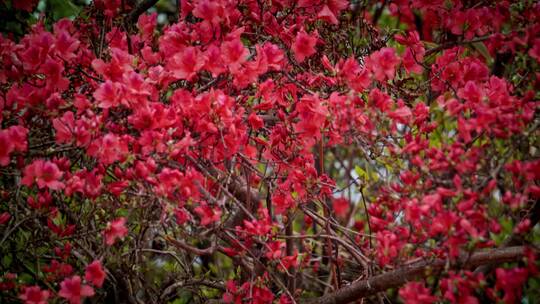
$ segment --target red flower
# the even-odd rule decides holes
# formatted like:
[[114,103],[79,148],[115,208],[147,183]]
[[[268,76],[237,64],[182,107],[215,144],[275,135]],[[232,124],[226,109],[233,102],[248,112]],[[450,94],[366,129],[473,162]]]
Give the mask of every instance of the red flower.
[[30,287],[25,287],[22,294],[19,295],[19,298],[24,301],[25,304],[46,304],[50,294],[50,292],[46,290],[40,290],[42,289],[38,286],[32,286]]
[[210,58],[210,60],[206,60],[204,67],[202,69],[206,70],[212,73],[213,78],[218,76],[226,71],[226,67],[221,57],[221,51],[219,47],[215,45],[210,45],[206,50],[204,55],[206,58]]
[[308,141],[312,141],[321,138],[321,128],[323,127],[329,112],[327,106],[323,104],[319,97],[316,95],[304,95],[298,103],[297,102],[296,110],[299,116],[300,120],[299,122],[295,124],[295,131],[299,133]]
[[409,282],[403,287],[399,290],[399,296],[403,299],[405,303],[426,304],[434,303],[438,299],[430,294],[430,290],[421,283],[415,282]]
[[201,0],[197,1],[192,12],[194,16],[205,20],[213,24],[217,24],[221,21],[224,14],[224,9],[223,4],[219,1],[211,0],[213,1],[207,0]]
[[324,5],[322,9],[319,12],[317,16],[320,19],[328,22],[332,24],[336,24],[336,26],[339,22],[336,16],[330,9],[328,6],[329,5]]
[[63,114],[62,118],[56,118],[52,120],[56,133],[56,139],[57,143],[61,144],[62,143],[66,143],[70,142],[73,138],[73,133],[75,130],[75,125],[74,112],[68,111]]
[[398,63],[399,63],[399,59],[396,54],[394,49],[386,47],[382,49],[371,54],[369,58],[367,58],[366,63],[370,68],[376,80],[381,81],[381,82],[389,79],[393,79],[395,74],[395,70]]
[[59,180],[63,175],[56,164],[52,162],[39,159],[24,168],[24,176],[20,183],[29,187],[33,184],[34,180],[40,189],[47,187],[52,190],[58,190],[62,189],[66,186],[61,182]]
[[267,42],[263,44],[262,49],[266,55],[268,66],[269,69],[273,69],[277,71],[281,70],[282,66],[283,66],[285,61],[285,57],[284,53],[278,46],[268,42]]
[[294,54],[295,58],[299,63],[303,62],[306,58],[311,56],[316,53],[315,45],[316,45],[318,39],[317,36],[318,36],[316,32],[312,35],[308,35],[305,31],[302,30],[297,33],[295,40],[292,46],[292,50]]
[[338,198],[333,200],[333,202],[332,206],[336,215],[337,216],[342,218],[346,217],[349,211],[350,204],[348,200],[344,198]]
[[540,39],[536,39],[535,38],[533,47],[530,50],[529,48],[528,54],[538,62],[540,62]]
[[289,269],[292,267],[296,267],[298,264],[298,252],[296,249],[294,253],[292,256],[286,256],[281,259],[281,263],[284,269]]
[[282,249],[286,246],[283,242],[279,241],[274,241],[276,242],[269,242],[267,245],[268,249],[267,247],[266,257],[269,259],[278,259],[282,256],[283,251]]
[[246,62],[249,55],[249,51],[243,44],[239,36],[229,41],[224,42],[221,46],[221,54],[223,62],[228,65],[231,72],[236,72],[244,62]]
[[398,256],[401,249],[404,244],[398,240],[398,236],[393,232],[386,230],[382,231],[378,231],[376,237],[378,245],[377,252],[377,257],[381,266],[387,265],[391,262]]
[[101,84],[98,89],[94,92],[93,96],[98,102],[99,107],[104,108],[109,108],[118,106],[120,102],[121,89],[121,85],[108,80]]
[[219,221],[221,216],[221,212],[218,208],[214,209],[207,205],[202,205],[198,207],[196,207],[194,211],[198,214],[201,219],[201,225],[206,226],[214,222],[218,222]]
[[96,260],[91,263],[92,264],[87,265],[85,275],[85,280],[92,283],[94,286],[98,287],[98,288],[102,286],[106,276],[106,274],[102,267],[100,260]]
[[528,274],[525,268],[506,269],[500,268],[496,268],[496,275],[497,278],[496,283],[496,289],[504,291],[504,296],[502,300],[503,303],[516,303],[521,297],[523,285],[527,280]]
[[88,148],[87,154],[98,159],[104,164],[108,165],[113,163],[117,161],[123,161],[128,153],[129,152],[128,145],[130,138],[128,135],[120,136],[110,133],[104,134],[104,136],[93,141]]
[[412,111],[406,105],[402,105],[393,111],[394,112],[389,113],[389,117],[398,122],[403,124],[407,124],[408,120],[412,117]]
[[32,12],[36,6],[38,2],[38,0],[16,0],[11,2],[13,6],[15,9],[24,10],[28,12]]
[[182,225],[192,218],[191,217],[189,213],[183,208],[178,208],[174,210],[174,214],[176,221],[178,225]]
[[11,217],[11,215],[7,212],[5,212],[0,214],[0,225],[2,225],[8,222]]
[[83,297],[90,297],[94,295],[94,291],[93,288],[87,285],[81,285],[81,277],[77,276],[72,276],[74,277],[64,279],[61,283],[61,290],[58,292],[59,296],[68,300],[70,304],[80,304]]
[[169,62],[168,67],[172,73],[175,78],[180,79],[185,79],[191,81],[195,77],[197,73],[205,64],[205,59],[202,55],[199,49],[195,47],[186,47],[183,51],[175,55]]
[[13,153],[14,147],[14,146],[7,130],[1,130],[0,133],[0,165],[3,166],[7,166],[10,162],[10,155],[12,151]]
[[251,113],[248,118],[248,121],[251,127],[255,130],[257,130],[263,127],[264,125],[264,123],[261,117],[254,113]]
[[117,238],[121,239],[127,235],[128,234],[128,230],[125,226],[126,220],[126,218],[122,217],[117,219],[116,219],[111,222],[108,223],[107,227],[104,232],[106,243],[106,244],[110,246],[114,244]]
[[272,303],[274,298],[274,294],[267,288],[263,286],[262,287],[254,286],[253,287],[253,303],[258,304],[268,304]]
[[23,152],[27,150],[27,139],[28,129],[19,125],[15,125],[8,128],[10,139],[14,147],[14,150],[17,151]]

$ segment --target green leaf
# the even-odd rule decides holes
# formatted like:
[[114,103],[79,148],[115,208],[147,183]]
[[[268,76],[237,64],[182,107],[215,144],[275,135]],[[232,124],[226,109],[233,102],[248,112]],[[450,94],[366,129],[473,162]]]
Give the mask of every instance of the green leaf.
[[6,268],[10,267],[12,262],[12,256],[10,255],[5,255],[2,259],[2,266]]
[[365,181],[366,180],[369,178],[368,173],[359,166],[357,164],[354,169],[356,173],[361,179]]
[[28,284],[33,282],[33,276],[27,273],[23,273],[18,275],[18,282],[19,282],[23,284]]
[[471,44],[473,48],[479,52],[486,60],[489,65],[493,64],[493,59],[483,42],[476,42]]
[[190,291],[182,291],[180,297],[169,303],[176,304],[183,304],[192,303],[193,301],[193,297]]
[[48,5],[47,9],[52,12],[52,16],[54,20],[58,20],[66,17],[71,18],[75,17],[79,12],[80,8],[68,0],[49,0],[47,3]]

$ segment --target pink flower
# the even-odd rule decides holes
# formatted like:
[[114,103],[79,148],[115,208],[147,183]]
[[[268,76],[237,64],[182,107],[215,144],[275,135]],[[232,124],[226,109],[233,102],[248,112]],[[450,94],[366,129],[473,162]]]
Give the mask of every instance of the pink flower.
[[394,49],[386,47],[382,49],[371,54],[369,58],[366,61],[366,63],[370,68],[376,80],[381,81],[381,82],[389,79],[393,79],[395,75],[395,69],[399,62],[399,58],[398,58]]
[[278,46],[268,42],[267,42],[263,44],[262,49],[266,55],[267,59],[268,67],[269,69],[273,69],[277,71],[281,69],[284,64],[285,60],[285,56],[284,53]]
[[52,190],[59,190],[64,188],[65,186],[62,182],[58,181],[62,178],[63,174],[55,163],[39,159],[24,168],[24,176],[20,183],[29,187],[30,187],[35,181],[40,189],[47,187]]
[[294,54],[295,58],[299,63],[303,62],[306,58],[311,56],[316,53],[315,46],[317,42],[317,36],[318,36],[316,32],[312,35],[307,34],[306,32],[302,30],[297,33],[295,40],[292,46],[292,50]]
[[53,119],[53,125],[56,132],[56,142],[61,144],[62,143],[69,143],[73,138],[73,133],[75,130],[75,122],[74,113],[70,111],[66,111],[61,118],[57,118]]
[[15,151],[19,151],[23,152],[27,150],[27,139],[28,129],[19,125],[15,125],[8,128],[9,135]]
[[[0,130],[0,166],[7,166],[10,162],[10,155],[12,152],[19,151],[23,152],[27,150],[27,136],[28,130],[22,126],[16,125],[17,126],[12,126],[5,130]],[[1,121],[1,115],[0,118]]]
[[106,277],[106,274],[102,267],[101,263],[99,260],[95,260],[90,264],[86,267],[85,278],[86,281],[91,282],[94,286],[98,287],[98,288],[102,286],[104,281]]
[[324,5],[323,8],[319,12],[317,16],[320,19],[328,22],[329,23],[337,25],[339,22],[336,16],[330,9],[328,6],[329,5]]
[[19,295],[19,298],[24,301],[25,304],[46,304],[50,294],[50,292],[46,290],[40,290],[42,289],[38,286],[32,286],[30,287],[25,287],[22,294]]
[[117,161],[123,161],[129,152],[128,143],[131,138],[127,135],[120,136],[112,133],[108,133],[104,135],[104,136],[93,141],[88,148],[87,153],[91,156],[96,158],[100,160],[103,164],[108,165],[113,163]]
[[401,105],[401,106],[394,110],[393,112],[389,113],[389,117],[398,122],[403,124],[407,124],[408,120],[412,117],[412,111],[405,105]]
[[61,289],[58,294],[59,296],[68,300],[70,304],[80,304],[83,297],[90,297],[94,295],[94,291],[93,288],[87,285],[81,285],[81,276],[72,276],[74,277],[64,279],[61,283]]
[[117,106],[120,104],[121,86],[120,84],[108,80],[101,84],[98,89],[94,92],[93,96],[98,102],[99,107],[104,108],[112,108]]
[[110,246],[114,244],[116,240],[117,239],[121,239],[125,237],[128,233],[128,229],[125,227],[126,219],[127,218],[122,217],[108,223],[107,227],[104,232],[106,243],[106,244]]

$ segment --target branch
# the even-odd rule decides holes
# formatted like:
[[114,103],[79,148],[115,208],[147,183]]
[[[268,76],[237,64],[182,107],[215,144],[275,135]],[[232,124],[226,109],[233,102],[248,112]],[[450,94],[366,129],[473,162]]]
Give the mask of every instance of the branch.
[[[247,185],[246,181],[239,177],[232,179],[225,187],[240,203],[245,204],[243,209],[247,207],[247,210],[242,210],[233,215],[228,226],[230,227],[234,227],[241,224],[243,220],[249,215],[248,210],[252,211],[256,209],[260,200],[258,192],[254,189]],[[217,180],[220,175],[218,169],[211,165],[205,166],[197,161],[189,155],[186,155],[185,158],[194,164],[202,173],[215,180]]]
[[223,284],[202,279],[193,279],[195,280],[180,281],[174,283],[170,285],[165,289],[160,297],[161,301],[165,302],[169,295],[173,295],[173,294],[177,289],[181,289],[186,287],[191,286],[197,287],[204,286],[219,290],[226,293],[226,289]]
[[444,43],[436,47],[426,50],[425,57],[430,56],[430,55],[443,50],[454,47],[454,46],[470,44],[487,40],[493,37],[492,35],[488,35],[486,36],[478,37],[470,40],[454,41]]
[[[530,227],[534,227],[538,223],[540,219],[540,200],[537,200],[524,218],[524,220],[529,219],[530,221]],[[518,246],[522,243],[522,239],[519,234],[514,232],[510,237],[503,242],[502,247],[505,248],[513,246]],[[485,264],[478,267],[475,271],[475,273],[482,273],[486,275],[491,271],[492,271],[496,264]]]
[[[365,280],[355,282],[333,293],[328,294],[308,302],[314,304],[334,304],[347,303],[392,288],[398,287],[410,281],[421,278],[424,278],[434,271],[443,269],[451,261],[444,259],[437,259],[430,261],[424,261],[404,266],[397,270],[377,275]],[[465,254],[460,256],[456,262],[464,268],[473,268],[481,265],[497,263],[498,264],[515,261],[519,260],[524,254],[524,246],[512,247],[479,251],[469,256]]]
[[216,252],[217,248],[217,244],[214,240],[213,244],[209,247],[204,249],[197,248],[187,244],[179,240],[174,239],[174,238],[166,236],[164,239],[169,242],[173,244],[174,246],[178,248],[183,249],[199,256],[207,256],[212,255]]
[[135,7],[129,14],[127,17],[130,23],[135,23],[137,22],[139,16],[159,1],[157,0],[142,0],[142,1],[138,3]]

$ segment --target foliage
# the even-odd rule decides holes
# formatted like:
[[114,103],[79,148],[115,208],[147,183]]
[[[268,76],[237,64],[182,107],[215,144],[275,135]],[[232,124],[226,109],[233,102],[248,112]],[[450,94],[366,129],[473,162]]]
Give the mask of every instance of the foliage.
[[540,243],[540,183],[538,95],[540,54],[540,4],[533,1],[422,1],[270,0],[92,1],[41,1],[46,10],[37,8],[38,0],[1,1],[0,74],[0,195],[0,302],[38,303],[124,302],[135,303],[297,303],[346,303],[353,300],[418,303],[540,302],[537,256]]

